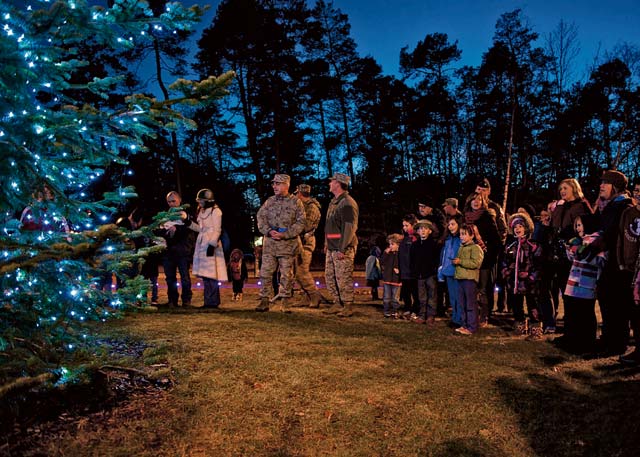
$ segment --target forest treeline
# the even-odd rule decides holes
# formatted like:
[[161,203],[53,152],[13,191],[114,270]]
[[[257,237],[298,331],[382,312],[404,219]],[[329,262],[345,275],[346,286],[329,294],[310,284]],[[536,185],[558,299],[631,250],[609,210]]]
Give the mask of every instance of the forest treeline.
[[[562,20],[549,36],[540,36],[531,26],[523,10],[508,11],[497,18],[492,44],[477,67],[459,65],[462,52],[454,38],[434,30],[424,30],[424,39],[399,50],[399,75],[386,75],[372,56],[360,56],[350,30],[349,18],[332,2],[241,0],[223,0],[197,42],[198,49],[192,66],[201,78],[232,70],[236,73],[230,95],[219,104],[191,113],[198,127],[175,138],[164,134],[150,142],[151,155],[131,158],[133,167],[158,176],[154,180],[145,179],[141,197],[162,203],[164,191],[177,184],[189,200],[201,186],[213,187],[228,220],[241,231],[250,231],[252,213],[270,193],[269,181],[275,172],[291,174],[293,185],[310,182],[320,199],[328,200],[326,177],[337,171],[353,176],[352,192],[361,205],[362,225],[386,231],[396,227],[399,214],[414,209],[419,196],[431,195],[437,203],[450,196],[463,197],[474,188],[479,176],[492,181],[494,201],[506,201],[508,210],[524,200],[541,204],[553,198],[558,181],[569,176],[579,179],[589,196],[594,196],[602,169],[617,168],[634,178],[639,164],[640,114],[640,46],[624,42],[594,58],[590,69],[578,68],[578,26]],[[175,59],[177,47],[186,45],[184,37],[164,50],[166,55]],[[179,64],[187,65],[184,53]],[[588,75],[580,81],[575,75]]]

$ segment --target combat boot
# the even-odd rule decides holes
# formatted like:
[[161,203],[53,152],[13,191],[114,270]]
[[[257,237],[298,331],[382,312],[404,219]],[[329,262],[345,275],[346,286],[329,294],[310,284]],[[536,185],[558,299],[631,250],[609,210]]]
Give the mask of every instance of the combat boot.
[[349,317],[353,316],[352,303],[345,303],[343,308],[337,315],[337,316],[342,317]]
[[328,314],[337,314],[341,312],[342,312],[343,307],[338,303],[334,304],[329,308],[324,310],[323,309],[323,313]]
[[309,298],[307,294],[305,293],[303,293],[300,297],[299,301],[295,302],[297,303],[292,304],[293,307],[307,307],[309,304]]
[[288,314],[292,312],[291,309],[291,301],[290,303],[291,298],[289,297],[285,297],[281,299],[281,311]]
[[322,298],[321,294],[317,291],[311,293],[309,299],[310,303],[309,306],[311,308],[319,308],[319,305],[322,299]]
[[265,312],[269,310],[269,299],[266,297],[262,297],[259,304],[255,309],[255,311],[260,312]]

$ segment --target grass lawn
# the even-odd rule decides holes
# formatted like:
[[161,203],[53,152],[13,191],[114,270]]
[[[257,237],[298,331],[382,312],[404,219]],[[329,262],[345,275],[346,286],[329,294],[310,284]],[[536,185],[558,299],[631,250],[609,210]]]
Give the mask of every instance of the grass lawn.
[[135,338],[150,344],[138,368],[151,371],[160,362],[169,367],[174,388],[150,395],[132,396],[127,402],[102,414],[100,421],[90,417],[40,445],[40,455],[95,456],[565,456],[636,456],[640,450],[640,369],[621,368],[615,358],[586,361],[561,352],[544,340],[529,343],[501,326],[487,329],[474,336],[458,336],[441,320],[434,327],[383,319],[380,306],[369,303],[367,295],[359,295],[354,317],[345,320],[306,308],[295,308],[292,314],[254,312],[256,290],[246,290],[244,302],[231,302],[229,288],[223,292],[223,311],[167,311],[134,315],[101,328],[115,338]]

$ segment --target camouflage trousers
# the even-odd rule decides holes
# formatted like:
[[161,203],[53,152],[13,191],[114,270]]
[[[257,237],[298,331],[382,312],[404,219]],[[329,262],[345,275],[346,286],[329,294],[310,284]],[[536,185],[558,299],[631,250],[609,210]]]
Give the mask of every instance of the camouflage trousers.
[[281,297],[291,297],[292,293],[294,277],[294,264],[295,260],[294,256],[288,255],[279,255],[263,254],[260,272],[261,287],[260,290],[260,297],[270,298],[272,295],[272,281],[273,275],[279,267],[280,271],[280,275],[278,295]]
[[353,277],[355,250],[354,248],[348,248],[345,253],[345,257],[341,260],[337,258],[339,251],[326,251],[325,273],[325,277],[327,288],[332,295],[334,300],[334,304],[352,304],[354,301],[354,290]]
[[300,254],[296,258],[296,267],[295,278],[302,289],[307,295],[312,292],[317,291],[315,281],[309,270],[312,258],[312,254],[315,246],[315,239],[313,244],[309,243],[305,243],[304,247]]

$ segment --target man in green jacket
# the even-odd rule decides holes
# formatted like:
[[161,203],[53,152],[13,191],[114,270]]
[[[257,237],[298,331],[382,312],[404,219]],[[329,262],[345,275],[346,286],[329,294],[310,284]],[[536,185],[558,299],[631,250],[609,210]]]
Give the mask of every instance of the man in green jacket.
[[326,254],[325,273],[326,285],[333,297],[334,305],[324,312],[331,314],[337,314],[341,317],[349,317],[353,315],[352,307],[354,299],[353,278],[354,259],[358,241],[356,234],[358,223],[359,208],[356,202],[349,194],[348,189],[350,182],[350,177],[341,173],[335,173],[330,179],[329,188],[334,197],[329,205],[325,223],[325,244]]

